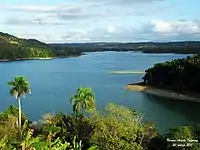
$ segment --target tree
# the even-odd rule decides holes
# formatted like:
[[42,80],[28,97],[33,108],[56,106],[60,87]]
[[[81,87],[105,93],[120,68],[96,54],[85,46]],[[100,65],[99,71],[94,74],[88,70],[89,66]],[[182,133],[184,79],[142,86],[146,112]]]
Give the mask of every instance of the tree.
[[[177,145],[183,145],[185,146],[183,148],[179,147],[180,150],[199,150],[200,145],[199,145],[198,141],[197,137],[194,133],[196,132],[198,136],[198,132],[195,130],[194,126],[180,126],[176,128],[170,128],[164,136],[164,137],[166,140],[166,148],[164,149],[171,149],[176,147],[178,150],[177,146],[178,147]],[[184,145],[187,145],[189,145],[187,144],[192,144],[188,147]],[[194,141],[196,141],[197,139],[197,142]]]
[[162,63],[155,64],[154,66],[150,68],[145,71],[146,73],[144,77],[143,78],[145,83],[149,85],[156,86],[162,86],[162,87],[174,90],[180,91],[195,92],[199,92],[200,90],[199,83],[200,85],[200,78],[199,80],[200,72],[200,55],[196,55],[185,58],[172,60]]
[[76,116],[82,114],[83,114],[84,109],[85,110],[94,110],[95,108],[95,98],[94,93],[93,93],[91,88],[86,88],[80,87],[82,88],[78,88],[75,95],[71,97],[70,101],[73,106],[73,112]]
[[8,82],[8,85],[11,86],[10,92],[11,96],[15,96],[18,102],[19,111],[18,122],[19,129],[21,130],[21,100],[20,102],[21,96],[25,96],[27,93],[31,93],[30,86],[29,82],[28,82],[24,76],[17,76],[15,77],[14,77],[13,81]]
[[143,126],[142,119],[140,116],[135,114],[135,112],[125,107],[116,105],[117,104],[109,104],[103,112],[94,112],[91,117],[90,119],[91,123],[93,126],[93,133],[91,136],[90,141],[90,145],[95,145],[101,150],[101,149],[112,150],[143,150],[142,145],[143,141],[147,138],[154,138],[152,137],[147,137],[145,133],[149,133],[148,129],[146,129],[146,126]]

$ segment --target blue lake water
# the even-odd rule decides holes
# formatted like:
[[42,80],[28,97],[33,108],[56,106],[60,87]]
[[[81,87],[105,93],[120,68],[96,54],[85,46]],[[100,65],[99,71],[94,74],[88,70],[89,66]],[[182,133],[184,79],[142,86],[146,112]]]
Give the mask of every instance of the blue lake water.
[[199,113],[200,115],[200,105],[192,102],[176,101],[153,96],[139,92],[129,91],[124,88],[125,85],[131,83],[141,81],[143,74],[109,74],[110,71],[131,70],[143,71],[144,70],[156,63],[174,59],[186,57],[186,55],[178,54],[149,54],[125,52],[96,52],[92,53],[87,53],[87,55],[62,59],[46,60],[32,60],[26,61],[6,62],[0,63],[1,76],[0,85],[0,110],[3,111],[11,104],[17,105],[17,102],[14,97],[10,97],[7,82],[13,79],[14,76],[21,75],[26,76],[31,85],[32,94],[22,99],[22,104],[23,110],[31,120],[38,120],[43,113],[54,112],[61,112],[72,113],[72,108],[69,101],[70,97],[74,94],[77,88],[81,86],[90,87],[93,89],[96,95],[96,102],[99,108],[104,108],[107,103],[111,102],[126,106],[130,108],[135,109],[141,114],[143,115],[144,119],[155,122],[159,130],[163,131],[170,127],[174,127],[185,124],[191,121],[200,122]]

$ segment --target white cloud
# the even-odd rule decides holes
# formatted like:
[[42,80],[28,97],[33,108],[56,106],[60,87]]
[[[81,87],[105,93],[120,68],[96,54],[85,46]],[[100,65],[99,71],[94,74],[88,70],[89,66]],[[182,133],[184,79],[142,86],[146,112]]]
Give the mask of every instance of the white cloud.
[[71,42],[81,42],[79,41],[83,42],[86,42],[92,40],[88,37],[87,33],[88,35],[87,31],[83,30],[79,29],[81,30],[76,30],[65,33],[66,34],[62,36],[62,40],[64,41]]
[[[41,24],[39,25],[48,24],[55,24],[55,25],[59,24],[63,24],[72,21],[79,21],[84,20],[85,22],[104,17],[105,18],[112,16],[113,15],[107,15],[106,9],[102,8],[99,8],[99,5],[90,3],[69,3],[67,4],[62,4],[53,6],[49,5],[39,6],[41,5],[23,5],[9,6],[9,5],[4,7],[3,10],[6,10],[9,15],[10,13],[9,18],[4,18],[6,19],[5,23],[10,24],[14,24],[21,25],[26,24],[24,25],[31,24]],[[76,25],[79,22],[75,22]]]
[[[150,14],[151,10],[154,14],[158,9],[155,9],[155,6],[156,5],[150,5],[154,8],[148,7],[146,7],[145,4],[148,4],[148,6],[153,2],[158,1],[164,1],[162,0],[108,0],[104,0],[100,1],[94,0],[80,0],[80,2],[79,3],[75,2],[70,2],[54,5],[20,5],[6,5],[2,7],[2,10],[6,10],[9,12],[13,12],[14,14],[15,15],[9,17],[9,23],[11,22],[12,18],[14,18],[12,22],[12,23],[16,22],[17,25],[19,23],[21,26],[23,23],[27,24],[27,21],[30,25],[31,23],[36,24],[39,22],[35,21],[29,21],[36,18],[32,17],[36,15],[40,16],[45,14],[48,18],[48,16],[53,16],[54,18],[62,20],[67,22],[73,20],[79,21],[80,20],[90,21],[106,19],[119,18],[126,16],[141,16]],[[14,12],[21,13],[25,13],[22,16],[26,15],[28,17],[21,19],[21,16],[22,15],[18,16]],[[39,23],[41,22],[45,22],[45,18],[43,17],[37,17],[38,20],[40,20]],[[138,7],[141,3],[144,7]]]
[[200,22],[196,21],[169,21],[159,20],[157,21],[150,21],[145,25],[139,29],[134,27],[135,26],[130,27],[126,27],[125,25],[120,26],[118,25],[110,25],[103,27],[95,27],[91,28],[87,27],[82,27],[74,29],[67,30],[61,29],[53,29],[54,32],[49,32],[47,30],[41,34],[37,31],[29,31],[21,33],[17,33],[14,35],[22,35],[19,37],[28,38],[35,38],[42,41],[47,43],[52,42],[104,42],[102,41],[111,42],[129,42],[152,41],[167,41],[190,40],[195,40],[200,38]]
[[97,6],[95,3],[95,5],[90,3],[62,3],[64,4],[50,5],[19,5],[12,6],[10,5],[4,6],[3,10],[4,9],[11,11],[27,12],[42,13],[57,13],[64,12],[73,13],[77,13],[81,12],[84,8],[89,8]]
[[[129,41],[127,42],[136,41],[151,41],[177,39],[194,39],[199,37],[200,33],[200,22],[196,21],[182,20],[176,20],[170,21],[164,20],[159,20],[147,21],[151,19],[163,18],[158,15],[168,12],[171,8],[162,0],[87,0],[80,0],[79,3],[75,2],[52,5],[17,5],[13,6],[9,5],[0,8],[10,14],[3,17],[4,21],[9,28],[15,28],[20,27],[19,31],[24,31],[26,27],[27,32],[24,32],[23,37],[30,38],[36,38],[45,42],[68,42],[101,41]],[[35,32],[29,31],[30,29]],[[61,26],[54,26],[59,25]]]
[[115,30],[115,26],[109,26],[108,29],[108,33],[114,33],[116,29]]
[[190,21],[164,21],[160,20],[158,21],[152,21],[151,23],[153,26],[153,31],[158,33],[165,34],[200,34],[200,22]]
[[105,4],[120,5],[127,5],[127,6],[131,4],[131,5],[134,4],[134,5],[141,4],[147,4],[158,1],[165,1],[163,0],[100,0],[102,1],[98,0],[82,0],[86,2],[100,3]]
[[62,25],[66,24],[66,23],[58,18],[55,17],[50,15],[37,15],[31,18],[23,17],[17,17],[19,18],[13,17],[8,18],[3,22],[9,25]]
[[18,5],[16,6],[7,6],[7,9],[13,11],[18,11],[33,12],[37,12],[35,13],[42,12],[51,12],[57,10],[57,7],[53,6],[49,6],[45,5],[47,6],[35,5]]

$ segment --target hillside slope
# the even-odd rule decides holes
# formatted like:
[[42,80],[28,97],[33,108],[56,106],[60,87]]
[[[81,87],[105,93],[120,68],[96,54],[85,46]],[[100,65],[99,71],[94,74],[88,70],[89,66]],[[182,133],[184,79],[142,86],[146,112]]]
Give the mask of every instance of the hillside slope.
[[14,60],[23,59],[40,58],[57,57],[76,56],[82,54],[73,51],[72,48],[64,47],[65,48],[61,47],[51,46],[49,45],[34,39],[23,39],[15,37],[15,36],[0,32],[0,60]]

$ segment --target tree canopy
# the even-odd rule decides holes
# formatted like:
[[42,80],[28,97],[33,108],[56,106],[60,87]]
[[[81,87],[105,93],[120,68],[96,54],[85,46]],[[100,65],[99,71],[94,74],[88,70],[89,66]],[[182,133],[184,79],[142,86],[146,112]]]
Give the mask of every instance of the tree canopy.
[[163,87],[173,89],[173,90],[186,91],[199,92],[200,90],[200,63],[200,55],[195,55],[193,56],[189,56],[186,58],[180,59],[176,59],[174,60],[156,64],[152,67],[148,69],[144,72],[147,72],[143,78],[145,83],[150,85]]
[[49,45],[34,39],[24,39],[18,38],[14,36],[4,33],[0,32],[0,60],[4,59],[11,60],[23,59],[34,58],[40,58],[53,57],[57,57],[74,56],[81,55],[81,53],[73,50],[72,48],[64,47],[51,46]]

